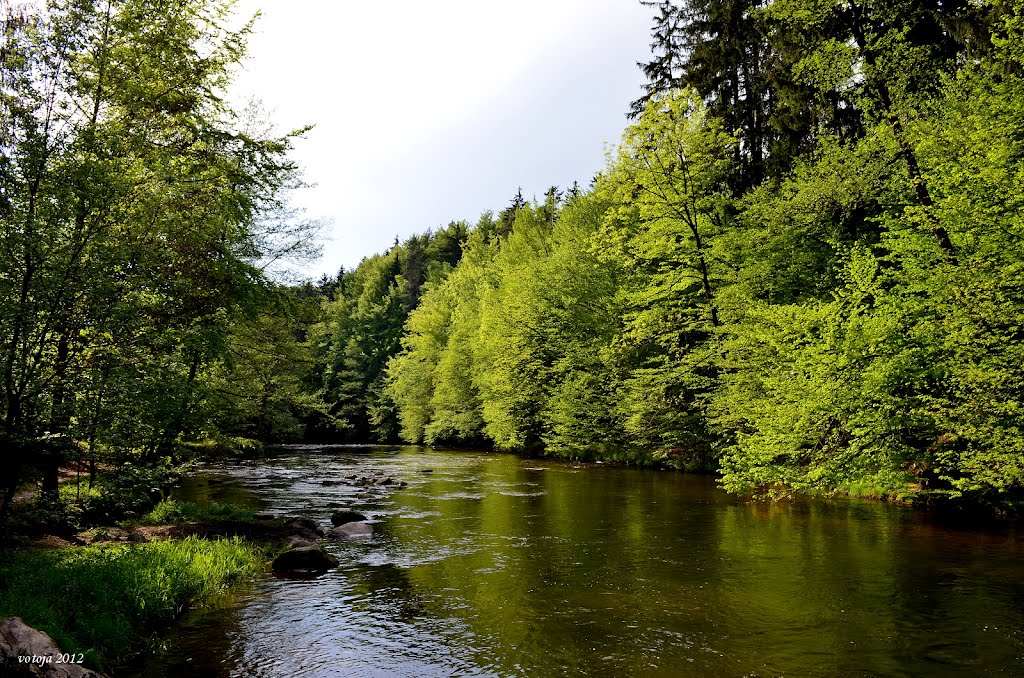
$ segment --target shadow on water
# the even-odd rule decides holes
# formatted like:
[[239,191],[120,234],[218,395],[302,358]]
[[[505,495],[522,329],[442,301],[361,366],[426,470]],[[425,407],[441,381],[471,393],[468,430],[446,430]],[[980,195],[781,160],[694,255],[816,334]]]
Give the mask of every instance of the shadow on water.
[[[433,675],[644,676],[963,676],[1024,674],[1024,562],[1015,530],[973,531],[945,525],[930,516],[902,507],[852,500],[771,504],[747,503],[724,494],[709,477],[623,468],[585,467],[499,455],[414,449],[292,448],[259,463],[211,465],[182,488],[179,497],[199,502],[232,501],[283,514],[303,514],[328,527],[331,508],[352,505],[374,521],[378,532],[372,539],[328,546],[341,562],[339,569],[308,581],[266,578],[225,606],[189,613],[140,676],[429,676]],[[405,488],[364,488],[334,482],[350,474],[385,474],[408,483]]]

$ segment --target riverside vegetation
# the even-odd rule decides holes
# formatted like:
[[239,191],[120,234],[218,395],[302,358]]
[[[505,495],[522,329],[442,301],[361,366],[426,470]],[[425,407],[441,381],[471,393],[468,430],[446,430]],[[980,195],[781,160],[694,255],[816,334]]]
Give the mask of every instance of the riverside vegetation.
[[[287,153],[299,131],[275,135],[257,110],[235,111],[223,97],[253,24],[233,30],[230,1],[52,0],[44,11],[0,1],[0,470],[3,482],[0,522],[54,531],[140,518],[164,497],[180,465],[199,455],[281,441],[418,442],[714,470],[731,492],[773,498],[833,491],[1015,512],[1024,492],[1024,335],[1020,321],[1024,305],[1024,4],[1020,0],[853,2],[814,0],[648,2],[655,16],[647,87],[618,146],[588,187],[551,188],[540,202],[517,196],[505,210],[415,236],[317,283],[287,284],[287,263],[312,252],[317,225],[289,207],[288,192],[302,181]],[[225,548],[212,572],[247,572],[244,545],[189,545],[12,557],[37,559],[4,572],[82,570],[100,563]],[[70,492],[59,471],[71,461],[83,476]]]
[[[277,135],[257,110],[235,111],[224,100],[224,91],[242,54],[251,24],[231,29],[230,2],[179,2],[58,0],[45,3],[0,2],[0,477],[0,522],[7,538],[44,531],[65,533],[143,516],[168,492],[184,461],[212,448],[245,448],[250,444],[218,435],[215,420],[244,408],[251,384],[266,376],[255,366],[254,353],[302,323],[303,303],[271,282],[286,274],[282,263],[312,251],[310,237],[318,226],[288,208],[287,191],[302,184],[296,166],[286,157],[297,132]],[[235,580],[265,569],[263,550],[241,541],[187,539],[156,543],[70,547],[59,550],[6,546],[0,552],[0,616],[16,615],[52,634],[65,648],[108,666],[146,647],[152,633],[186,608]],[[62,482],[61,469],[73,463],[76,482]]]
[[632,107],[633,122],[588,189],[550,190],[540,203],[516,199],[500,214],[411,239],[341,275],[310,338],[325,399],[352,439],[492,446],[498,449],[717,470],[731,492],[778,498],[800,493],[842,492],[935,504],[976,505],[1012,512],[1020,505],[1024,467],[1024,336],[1021,329],[1024,253],[1024,6],[1019,2],[862,2],[697,0],[649,3],[657,11],[647,93]]

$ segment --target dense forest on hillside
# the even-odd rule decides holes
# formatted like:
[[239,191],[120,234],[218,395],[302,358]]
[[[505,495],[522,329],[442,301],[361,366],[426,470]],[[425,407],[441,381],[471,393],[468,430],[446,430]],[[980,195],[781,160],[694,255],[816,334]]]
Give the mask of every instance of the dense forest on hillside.
[[287,154],[295,134],[273,136],[256,113],[232,111],[218,94],[241,55],[249,28],[225,30],[226,3],[187,0],[172,18],[162,2],[59,2],[43,17],[4,4],[0,150],[0,407],[5,509],[25,481],[56,494],[58,466],[70,460],[127,465],[135,474],[154,474],[203,449],[245,447],[249,441],[420,442],[717,470],[729,491],[767,496],[839,491],[909,500],[966,500],[1004,507],[1019,503],[1024,486],[1024,275],[1024,3],[1013,1],[860,3],[813,0],[648,2],[655,18],[646,92],[631,105],[623,139],[588,187],[551,188],[540,201],[516,196],[505,210],[416,235],[319,283],[285,284],[273,267],[309,246],[315,225],[289,212],[286,193],[301,181]]
[[742,1],[656,2],[648,92],[631,106],[632,123],[589,190],[550,191],[543,203],[512,202],[495,230],[489,217],[459,235],[461,259],[433,256],[435,276],[407,263],[425,246],[412,240],[351,273],[354,284],[328,304],[320,346],[329,401],[360,439],[394,440],[395,429],[404,441],[442,445],[492,445],[499,449],[719,469],[729,490],[773,496],[836,490],[906,499],[964,497],[1003,505],[1019,497],[1023,474],[1021,288],[1024,182],[1024,29],[1020,3],[829,3],[810,0]]

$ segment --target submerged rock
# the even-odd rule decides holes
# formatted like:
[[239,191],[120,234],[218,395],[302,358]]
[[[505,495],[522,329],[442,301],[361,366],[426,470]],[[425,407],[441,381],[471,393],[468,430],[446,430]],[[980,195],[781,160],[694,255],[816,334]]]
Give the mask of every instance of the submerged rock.
[[[37,676],[49,678],[103,678],[103,674],[85,668],[79,664],[71,662],[57,663],[59,659],[68,658],[74,660],[82,656],[65,654],[47,634],[28,626],[19,617],[9,617],[0,622],[0,675],[16,677],[21,676]],[[19,662],[19,657],[36,658],[35,662]]]
[[310,541],[314,541],[323,536],[323,532],[315,522],[307,518],[302,517],[288,518],[282,527],[287,536],[297,536]]
[[337,526],[352,522],[363,521],[367,520],[366,516],[353,510],[346,508],[335,510],[331,517],[332,525]]
[[287,538],[287,543],[290,548],[302,548],[316,545],[314,541],[308,540],[296,535],[293,535]]
[[361,522],[349,522],[336,527],[329,532],[330,536],[337,540],[344,540],[353,538],[368,537],[372,536],[374,532],[373,526],[367,523]]
[[323,572],[338,566],[338,560],[317,546],[304,546],[283,552],[274,559],[272,566],[273,570],[278,573],[301,572]]

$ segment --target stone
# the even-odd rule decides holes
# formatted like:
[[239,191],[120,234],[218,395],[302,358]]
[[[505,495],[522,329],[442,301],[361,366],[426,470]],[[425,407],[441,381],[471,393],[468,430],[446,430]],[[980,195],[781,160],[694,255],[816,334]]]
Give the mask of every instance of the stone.
[[323,532],[315,522],[307,518],[302,517],[288,518],[282,527],[288,536],[298,536],[311,541],[314,541],[323,535]]
[[[19,617],[9,617],[0,622],[0,675],[15,677],[24,676],[52,678],[103,678],[103,674],[85,668],[77,663],[56,663],[61,656],[67,656],[47,634],[28,626]],[[34,663],[19,662],[18,657],[34,657],[38,660]]]
[[350,522],[338,526],[332,529],[329,534],[334,540],[345,540],[354,538],[371,537],[374,533],[373,526],[367,523],[359,522]]
[[272,564],[273,570],[278,573],[299,572],[323,572],[338,566],[338,560],[317,546],[305,546],[284,551],[275,558]]
[[367,517],[353,510],[346,508],[342,508],[333,512],[331,519],[332,525],[337,526],[345,524],[345,523],[363,521],[367,520]]

